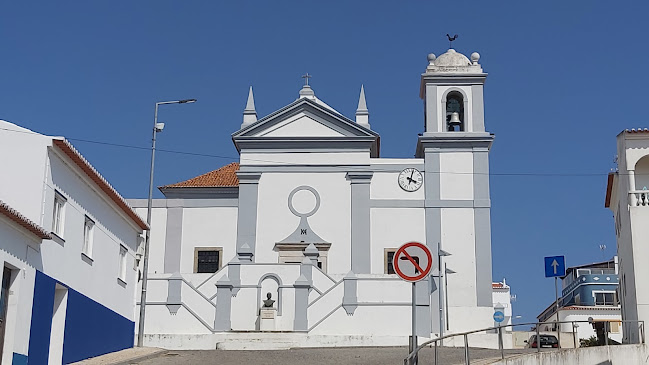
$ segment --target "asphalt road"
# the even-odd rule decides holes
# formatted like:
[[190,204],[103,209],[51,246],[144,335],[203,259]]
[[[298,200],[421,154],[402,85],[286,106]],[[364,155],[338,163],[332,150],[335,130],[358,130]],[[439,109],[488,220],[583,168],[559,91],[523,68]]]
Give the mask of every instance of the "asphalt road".
[[[321,348],[260,351],[207,350],[201,351],[170,351],[165,355],[132,364],[147,365],[186,364],[209,365],[250,364],[269,365],[295,365],[312,364],[361,365],[365,364],[388,365],[403,364],[403,359],[409,354],[406,347],[383,347],[379,348]],[[464,353],[462,348],[441,348],[438,355],[440,365],[464,364]],[[479,359],[499,358],[501,353],[497,350],[471,348],[470,353],[471,361]],[[433,351],[430,347],[420,351],[419,365],[433,364]],[[530,352],[530,349],[524,350],[507,350],[508,355]]]

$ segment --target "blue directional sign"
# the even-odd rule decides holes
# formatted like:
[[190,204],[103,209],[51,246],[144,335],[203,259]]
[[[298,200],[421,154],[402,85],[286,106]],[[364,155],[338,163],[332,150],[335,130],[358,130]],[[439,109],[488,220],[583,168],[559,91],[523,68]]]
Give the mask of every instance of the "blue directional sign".
[[555,256],[551,257],[544,257],[545,267],[545,277],[558,277],[565,276],[565,260],[564,256]]
[[505,317],[504,313],[501,311],[496,311],[493,316],[493,319],[497,322],[499,323],[504,321]]

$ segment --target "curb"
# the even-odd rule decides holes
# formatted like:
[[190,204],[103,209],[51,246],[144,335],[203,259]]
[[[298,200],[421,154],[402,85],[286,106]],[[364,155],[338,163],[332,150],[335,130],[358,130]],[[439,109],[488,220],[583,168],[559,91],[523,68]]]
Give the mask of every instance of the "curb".
[[170,351],[165,349],[161,349],[159,350],[149,354],[144,355],[131,358],[127,360],[124,360],[119,362],[111,363],[111,365],[129,365],[138,362],[143,361],[161,356],[169,352]]

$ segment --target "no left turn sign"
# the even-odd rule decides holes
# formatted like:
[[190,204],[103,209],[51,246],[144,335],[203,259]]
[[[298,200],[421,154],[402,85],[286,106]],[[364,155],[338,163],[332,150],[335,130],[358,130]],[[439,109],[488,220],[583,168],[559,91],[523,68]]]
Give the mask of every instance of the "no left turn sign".
[[424,279],[431,271],[433,262],[430,250],[424,245],[418,242],[410,242],[401,246],[395,253],[393,260],[393,267],[398,276],[407,281],[414,282]]

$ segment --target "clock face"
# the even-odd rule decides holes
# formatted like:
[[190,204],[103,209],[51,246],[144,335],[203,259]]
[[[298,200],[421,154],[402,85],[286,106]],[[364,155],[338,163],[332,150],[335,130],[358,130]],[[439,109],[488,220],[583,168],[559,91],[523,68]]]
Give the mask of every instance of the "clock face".
[[413,192],[417,190],[422,186],[423,182],[423,176],[420,171],[414,168],[406,168],[399,174],[398,181],[400,187],[404,190],[409,192]]

